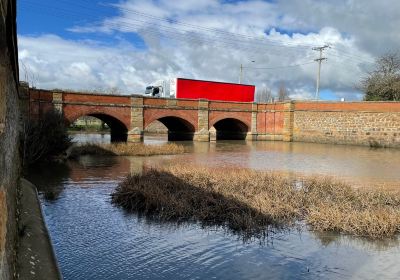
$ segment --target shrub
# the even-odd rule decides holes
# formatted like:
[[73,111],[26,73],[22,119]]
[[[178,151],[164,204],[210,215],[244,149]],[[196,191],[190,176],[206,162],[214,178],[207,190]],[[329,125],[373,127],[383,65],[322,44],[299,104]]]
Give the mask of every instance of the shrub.
[[61,154],[72,144],[71,139],[68,134],[64,119],[62,115],[55,111],[49,111],[39,120],[27,120],[23,125],[21,140],[21,150],[24,167],[30,165],[39,161],[52,159]]

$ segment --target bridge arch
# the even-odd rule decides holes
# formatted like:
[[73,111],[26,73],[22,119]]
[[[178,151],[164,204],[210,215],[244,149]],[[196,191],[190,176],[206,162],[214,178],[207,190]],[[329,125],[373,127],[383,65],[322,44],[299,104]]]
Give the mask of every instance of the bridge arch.
[[[158,120],[160,122],[168,129],[168,141],[176,141],[193,140],[193,137],[196,129],[194,125],[192,123],[185,119],[177,116],[162,116],[152,121]],[[145,128],[149,125],[152,122],[148,122]]]
[[243,121],[236,118],[223,118],[214,122],[210,130],[211,134],[215,133],[215,135],[209,135],[216,140],[245,140],[248,133],[251,127]]
[[168,130],[168,141],[180,141],[185,140],[189,141],[193,140],[194,134],[197,130],[197,123],[198,119],[197,115],[197,111],[193,112],[189,110],[175,110],[171,112],[171,110],[159,109],[154,110],[152,109],[148,109],[144,111],[144,130],[153,122],[157,120],[161,122]]
[[85,116],[89,116],[94,117],[102,121],[107,124],[110,129],[111,142],[125,142],[127,141],[128,129],[126,125],[123,121],[122,121],[116,117],[105,113],[97,112],[87,112],[83,114],[82,113],[73,115],[66,117],[67,121],[69,125],[71,124],[79,118]]

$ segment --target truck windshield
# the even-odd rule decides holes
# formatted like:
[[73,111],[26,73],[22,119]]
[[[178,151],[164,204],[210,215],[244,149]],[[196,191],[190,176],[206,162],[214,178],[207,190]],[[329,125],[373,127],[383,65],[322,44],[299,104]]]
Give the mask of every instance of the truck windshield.
[[147,88],[146,86],[145,94],[151,94],[152,93],[152,89],[153,87],[152,86],[148,86]]

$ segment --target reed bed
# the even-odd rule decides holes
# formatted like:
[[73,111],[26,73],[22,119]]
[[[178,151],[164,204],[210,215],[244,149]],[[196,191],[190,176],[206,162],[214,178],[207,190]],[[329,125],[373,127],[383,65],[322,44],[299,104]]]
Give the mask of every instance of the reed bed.
[[177,165],[161,169],[147,169],[141,174],[131,174],[120,184],[112,195],[112,202],[129,211],[136,212],[163,221],[180,221],[191,220],[207,225],[221,225],[249,236],[262,235],[269,226],[285,228],[300,224],[307,224],[312,231],[333,231],[352,235],[369,237],[375,239],[395,236],[400,230],[400,194],[379,190],[355,189],[346,184],[330,178],[320,177],[307,177],[297,181],[283,174],[234,168],[212,168]]
[[148,145],[141,143],[122,143],[100,144],[88,143],[86,144],[73,146],[70,151],[69,158],[76,158],[83,155],[94,155],[117,156],[143,156],[160,155],[181,154],[185,152],[184,147],[180,145],[174,143],[170,143],[161,145]]

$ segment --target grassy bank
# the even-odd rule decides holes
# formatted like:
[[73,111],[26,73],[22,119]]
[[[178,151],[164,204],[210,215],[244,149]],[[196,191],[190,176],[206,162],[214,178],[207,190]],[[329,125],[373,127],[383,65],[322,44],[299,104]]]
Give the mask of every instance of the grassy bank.
[[180,165],[161,170],[149,169],[140,174],[130,175],[120,184],[112,195],[112,202],[130,211],[137,212],[164,221],[194,220],[206,225],[222,225],[249,236],[265,234],[265,229],[270,225],[277,227],[291,227],[299,221],[304,222],[313,230],[322,231],[334,231],[359,236],[375,238],[391,237],[400,232],[400,194],[373,190],[356,190],[345,184],[329,178],[304,178],[296,182],[281,174],[240,169],[199,168]]
[[179,154],[184,153],[184,148],[183,146],[172,143],[165,144],[161,145],[148,145],[141,143],[121,143],[101,144],[87,143],[89,144],[77,145],[72,147],[70,151],[69,158],[76,158],[83,155],[96,155],[119,156],[141,156],[160,155]]

